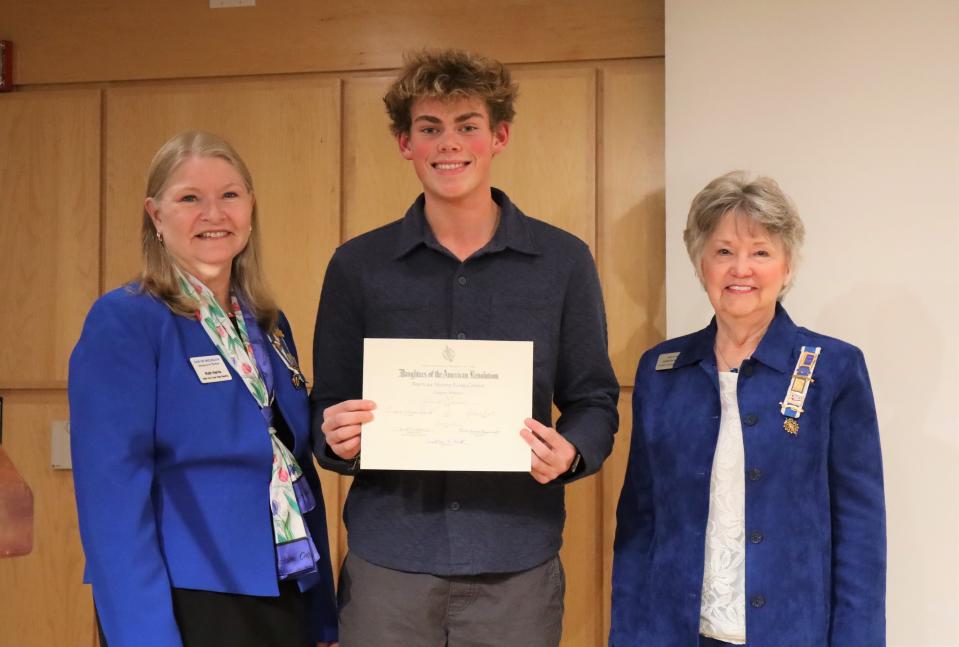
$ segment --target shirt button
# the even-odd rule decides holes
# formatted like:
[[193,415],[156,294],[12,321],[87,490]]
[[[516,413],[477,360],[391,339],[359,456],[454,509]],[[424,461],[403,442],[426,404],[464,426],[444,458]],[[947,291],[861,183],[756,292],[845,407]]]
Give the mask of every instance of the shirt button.
[[757,468],[753,468],[748,471],[748,476],[749,480],[754,481],[759,481],[762,477],[762,471]]
[[457,333],[457,339],[461,339],[460,340],[466,339],[466,335],[464,332],[461,332]]
[[459,276],[457,280],[458,284],[461,286],[465,286],[467,283],[467,278],[464,276]]
[[747,426],[755,426],[758,421],[758,417],[754,414],[749,414],[745,417],[744,421]]
[[458,511],[460,508],[460,504],[455,501],[450,504],[450,509],[454,511]]
[[758,531],[753,531],[750,535],[750,539],[751,543],[755,544],[759,544],[764,540],[764,536],[762,532]]
[[750,601],[750,605],[754,608],[763,608],[766,602],[764,596],[760,595],[757,595],[752,597]]

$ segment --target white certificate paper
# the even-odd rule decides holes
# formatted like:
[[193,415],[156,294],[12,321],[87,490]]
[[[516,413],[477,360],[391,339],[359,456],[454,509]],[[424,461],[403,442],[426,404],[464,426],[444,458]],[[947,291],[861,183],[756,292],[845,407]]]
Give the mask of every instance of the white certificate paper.
[[361,437],[361,469],[467,471],[510,471],[525,472],[531,470],[531,450],[519,434],[524,420],[532,416],[533,341],[511,341],[403,339],[366,338],[364,342],[363,377],[363,398],[375,401],[374,420],[363,425]]

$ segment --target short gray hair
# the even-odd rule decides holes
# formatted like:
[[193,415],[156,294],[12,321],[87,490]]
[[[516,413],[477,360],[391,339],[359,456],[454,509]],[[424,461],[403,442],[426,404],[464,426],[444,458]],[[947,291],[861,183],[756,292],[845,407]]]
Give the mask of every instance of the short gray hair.
[[[758,176],[752,179],[743,171],[732,171],[713,180],[696,195],[691,204],[683,236],[686,247],[698,278],[702,281],[701,260],[705,244],[725,214],[730,213],[742,214],[782,241],[794,276],[805,234],[805,228],[794,204],[774,180],[768,177]],[[781,297],[791,285],[787,284],[783,289]]]

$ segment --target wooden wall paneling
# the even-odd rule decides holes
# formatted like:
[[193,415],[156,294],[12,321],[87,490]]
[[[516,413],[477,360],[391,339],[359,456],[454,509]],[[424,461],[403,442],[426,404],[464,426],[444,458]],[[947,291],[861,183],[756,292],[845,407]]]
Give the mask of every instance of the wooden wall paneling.
[[[326,264],[340,238],[340,146],[339,83],[336,79],[293,78],[279,81],[156,84],[108,89],[106,117],[106,174],[107,178],[104,289],[108,290],[134,277],[140,268],[139,234],[147,168],[156,150],[171,136],[185,129],[211,130],[229,140],[248,164],[254,180],[263,245],[265,274],[294,330],[301,367],[312,382],[312,340],[316,308]],[[335,547],[339,521],[339,480],[335,474],[321,471],[330,534]]]
[[[353,480],[351,476],[339,476],[339,486],[338,509],[340,514],[338,528],[338,533],[336,539],[336,547],[339,557],[339,561],[336,565],[336,572],[338,573],[343,560],[346,556],[348,552],[348,535],[342,514],[348,493]],[[333,539],[331,536],[331,552],[333,549]]]
[[427,47],[454,46],[480,51],[509,63],[609,59],[664,55],[664,4],[662,0],[598,0],[587,4],[578,0],[489,0],[480,6],[447,5],[426,0],[403,0],[398,2],[339,0],[274,0],[251,8],[209,9],[207,1],[185,0],[102,0],[96,3],[75,3],[62,0],[31,2],[0,0],[0,13],[4,18],[4,37],[17,43],[14,78],[18,84],[29,84],[347,70],[373,70],[399,67],[403,50]]
[[664,338],[665,330],[665,273],[664,106],[664,67],[662,58],[602,65],[602,112],[600,140],[599,211],[599,269],[605,293],[610,341],[610,354],[620,385],[632,385],[638,360],[643,351]]
[[94,90],[57,92],[40,92],[0,96],[0,186],[4,195],[0,205],[0,312],[0,338],[9,340],[0,356],[0,384],[7,387],[64,386],[69,354],[79,334],[86,311],[97,295],[100,171],[100,91]]
[[602,536],[601,559],[598,566],[602,576],[602,589],[601,602],[595,609],[602,612],[602,632],[603,640],[600,644],[604,645],[610,630],[611,578],[616,521],[616,510],[625,475],[632,432],[632,400],[633,388],[624,386],[621,390],[619,403],[620,425],[616,438],[612,454],[607,460],[600,475],[602,491]]
[[563,535],[563,546],[560,553],[566,577],[565,609],[561,647],[600,647],[603,625],[600,614],[603,580],[600,566],[602,562],[602,485],[598,474],[575,482],[566,488],[567,517]]
[[596,74],[591,68],[542,66],[518,71],[513,76],[519,87],[519,96],[516,106],[516,116],[507,147],[493,162],[493,185],[506,191],[517,206],[529,216],[549,222],[578,236],[590,245],[595,252],[595,196]]
[[14,390],[0,393],[4,398],[4,448],[34,493],[34,545],[32,553],[26,556],[0,560],[0,593],[3,599],[0,610],[0,647],[92,646],[94,638],[94,617],[90,588],[82,584],[83,558],[78,532],[72,472],[51,469],[51,422],[58,420],[68,420],[67,394],[61,390],[40,391]]
[[388,76],[358,76],[344,81],[343,188],[343,241],[402,217],[412,202],[423,191],[410,162],[402,158],[396,141],[389,129],[389,121],[382,99],[394,77]]

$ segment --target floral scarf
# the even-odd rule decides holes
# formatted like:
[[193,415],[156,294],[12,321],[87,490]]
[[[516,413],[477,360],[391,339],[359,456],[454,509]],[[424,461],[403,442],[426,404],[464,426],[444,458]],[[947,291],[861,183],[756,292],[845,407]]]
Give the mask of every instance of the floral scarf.
[[[231,309],[236,323],[235,327],[208,287],[189,273],[176,267],[177,277],[182,293],[198,303],[196,317],[219,352],[241,378],[266,419],[273,451],[270,500],[278,569],[280,579],[294,578],[317,572],[316,564],[320,557],[302,515],[316,507],[313,495],[294,456],[279,439],[272,421],[272,381],[272,375],[268,356],[261,356],[262,371],[258,369],[256,347],[251,340],[251,333],[265,348],[259,328],[248,330],[241,306],[235,295],[231,295]],[[278,341],[274,332],[270,339],[276,345]]]

